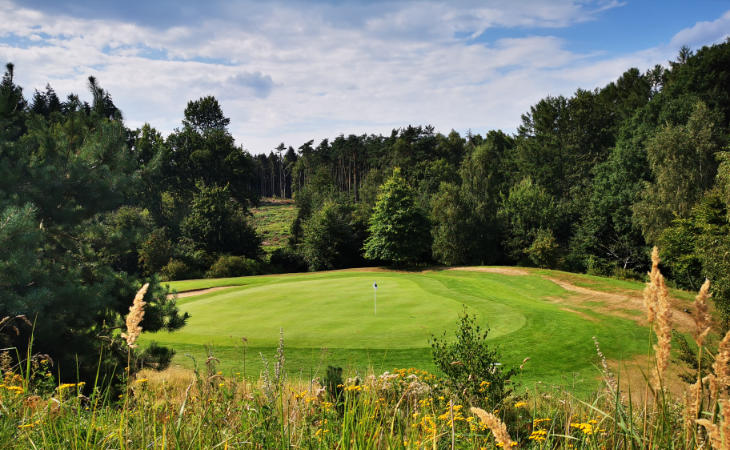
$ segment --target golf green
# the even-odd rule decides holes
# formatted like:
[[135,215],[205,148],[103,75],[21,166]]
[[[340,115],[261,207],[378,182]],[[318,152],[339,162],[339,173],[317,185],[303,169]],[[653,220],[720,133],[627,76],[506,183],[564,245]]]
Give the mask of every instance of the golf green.
[[[490,329],[489,338],[500,349],[504,365],[519,365],[525,357],[530,359],[519,378],[526,385],[538,382],[592,387],[598,375],[596,366],[598,362],[592,337],[596,335],[606,356],[612,359],[628,358],[647,349],[647,330],[626,318],[605,315],[584,306],[564,307],[573,294],[537,272],[521,275],[460,270],[429,271],[420,273],[355,270],[274,276],[247,277],[225,280],[201,280],[170,283],[172,288],[185,290],[230,284],[237,286],[179,299],[180,309],[191,314],[188,324],[179,331],[144,334],[144,342],[156,341],[176,349],[176,363],[190,366],[205,359],[207,352],[212,352],[221,362],[222,369],[240,374],[245,368],[247,376],[257,376],[264,366],[263,359],[272,360],[279,340],[283,335],[287,371],[292,376],[307,377],[321,373],[327,364],[344,366],[350,373],[389,370],[398,367],[417,367],[433,371],[429,342],[431,335],[451,337],[463,310],[477,318],[479,324]],[[376,299],[373,285],[376,281],[378,286]]]

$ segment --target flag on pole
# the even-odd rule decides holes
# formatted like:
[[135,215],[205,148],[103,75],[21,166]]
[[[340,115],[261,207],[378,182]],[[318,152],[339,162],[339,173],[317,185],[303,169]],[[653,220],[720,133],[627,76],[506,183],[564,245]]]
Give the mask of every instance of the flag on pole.
[[374,314],[377,315],[377,289],[378,287],[377,282],[375,282],[373,283],[374,293]]

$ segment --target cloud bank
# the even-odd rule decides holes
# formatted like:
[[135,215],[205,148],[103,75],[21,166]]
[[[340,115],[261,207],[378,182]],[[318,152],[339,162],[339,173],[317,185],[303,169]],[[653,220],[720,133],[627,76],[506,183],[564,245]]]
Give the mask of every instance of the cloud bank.
[[[500,128],[512,132],[529,106],[546,95],[571,94],[578,87],[591,89],[613,80],[632,65],[644,69],[673,58],[681,45],[697,46],[723,40],[730,28],[730,11],[714,21],[701,22],[667,37],[667,41],[629,54],[608,57],[599,49],[585,54],[569,50],[569,43],[551,31],[594,21],[624,4],[614,1],[550,1],[546,0],[449,2],[262,2],[186,1],[99,5],[83,0],[62,4],[32,0],[21,3],[0,0],[0,60],[15,62],[18,82],[26,88],[26,96],[50,83],[60,94],[75,92],[86,95],[86,78],[93,74],[110,94],[132,128],[148,122],[167,134],[180,124],[187,100],[214,94],[231,120],[230,130],[240,144],[255,153],[271,151],[282,140],[290,146],[343,133],[388,133],[392,128],[415,124],[432,124],[441,132]],[[494,30],[504,37],[479,39]]]

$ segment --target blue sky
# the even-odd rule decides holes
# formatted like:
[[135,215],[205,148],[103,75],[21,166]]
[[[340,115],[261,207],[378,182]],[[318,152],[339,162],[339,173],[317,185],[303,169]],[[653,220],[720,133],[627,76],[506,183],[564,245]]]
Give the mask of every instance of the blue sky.
[[15,63],[17,80],[28,95],[49,83],[63,96],[74,91],[87,99],[86,78],[93,74],[111,94],[132,128],[148,122],[166,134],[180,125],[186,102],[204,95],[216,95],[231,120],[230,130],[240,144],[254,153],[268,152],[280,142],[295,146],[344,133],[388,133],[392,128],[415,124],[432,124],[441,132],[473,130],[480,133],[495,127],[513,133],[527,108],[546,95],[569,95],[579,88],[593,89],[619,77],[630,66],[645,70],[674,58],[682,44],[695,48],[726,40],[730,29],[730,1],[623,1],[615,0],[425,1],[314,1],[264,2],[209,0],[205,2],[184,0],[106,2],[96,1],[0,0],[0,61]]

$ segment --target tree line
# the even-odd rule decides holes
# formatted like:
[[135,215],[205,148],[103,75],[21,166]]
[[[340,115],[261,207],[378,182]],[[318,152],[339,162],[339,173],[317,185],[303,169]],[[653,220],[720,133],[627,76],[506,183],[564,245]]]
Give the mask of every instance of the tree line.
[[[90,103],[72,94],[62,101],[50,85],[26,99],[8,63],[0,90],[0,317],[24,316],[35,323],[34,349],[55,356],[63,378],[91,377],[98,367],[100,350],[104,373],[111,373],[126,357],[117,334],[136,288],[151,279],[144,330],[177,329],[187,321],[157,280],[340,268],[370,264],[405,265],[519,264],[626,277],[640,277],[648,268],[648,247],[660,246],[665,271],[679,286],[695,290],[706,276],[712,279],[716,305],[726,318],[730,315],[730,155],[728,151],[730,102],[730,41],[693,52],[685,48],[668,67],[658,66],[644,73],[631,68],[615,81],[594,90],[578,89],[571,97],[547,96],[528,109],[514,135],[495,130],[483,134],[438,133],[432,126],[408,126],[384,135],[342,135],[293,147],[282,144],[267,154],[253,155],[235,142],[228,129],[230,122],[213,96],[188,102],[180,126],[166,137],[149,124],[130,130],[110,95],[93,76],[89,78]],[[263,196],[294,197],[298,208],[288,247],[265,255],[249,220],[250,210]],[[139,363],[160,367],[170,360],[170,351],[153,345]],[[3,348],[27,348],[27,338],[0,327]]]
[[[523,114],[515,135],[495,130],[482,135],[438,134],[430,127],[409,127],[393,131],[390,136],[352,135],[301,145],[292,172],[295,183],[293,189],[299,212],[292,228],[291,252],[301,256],[311,270],[328,269],[368,263],[510,264],[527,265],[640,279],[649,267],[649,248],[657,244],[662,251],[663,269],[679,287],[697,290],[706,276],[713,280],[715,302],[726,318],[730,313],[730,240],[728,216],[730,169],[728,147],[730,102],[730,41],[693,52],[684,47],[668,67],[657,66],[643,73],[632,67],[608,85],[591,90],[579,89],[571,96],[546,96]],[[392,235],[394,213],[378,214],[394,197],[408,197],[411,223],[399,237]],[[410,254],[397,257],[387,251],[373,251],[390,239],[410,243]],[[392,234],[376,246],[373,240],[387,230]],[[416,225],[425,221],[426,232]]]

